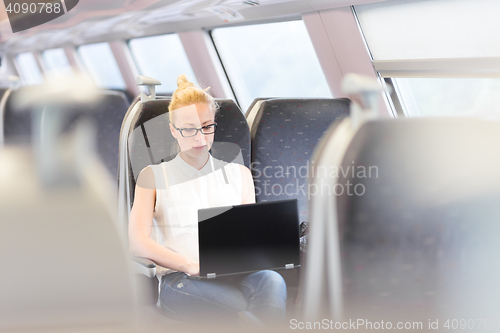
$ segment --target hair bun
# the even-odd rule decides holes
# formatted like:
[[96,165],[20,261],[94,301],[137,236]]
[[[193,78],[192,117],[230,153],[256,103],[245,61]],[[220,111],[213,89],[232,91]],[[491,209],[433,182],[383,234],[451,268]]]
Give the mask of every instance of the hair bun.
[[177,84],[178,88],[172,94],[170,102],[168,106],[169,114],[169,118],[172,123],[174,120],[174,111],[185,106],[200,103],[208,104],[215,115],[215,113],[219,107],[215,102],[214,98],[209,94],[204,90],[197,86],[193,83],[188,80],[185,74],[183,74],[177,77]]
[[194,86],[194,84],[188,80],[186,75],[185,74],[181,74],[177,79],[177,85],[179,90]]

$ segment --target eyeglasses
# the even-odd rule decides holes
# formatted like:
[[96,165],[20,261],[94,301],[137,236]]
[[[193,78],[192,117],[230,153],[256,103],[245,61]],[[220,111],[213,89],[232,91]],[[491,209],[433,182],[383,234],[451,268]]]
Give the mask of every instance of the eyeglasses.
[[180,132],[182,137],[193,137],[197,135],[198,131],[205,135],[214,134],[216,130],[217,126],[217,123],[212,123],[214,124],[207,125],[200,128],[177,128],[172,124],[174,128]]

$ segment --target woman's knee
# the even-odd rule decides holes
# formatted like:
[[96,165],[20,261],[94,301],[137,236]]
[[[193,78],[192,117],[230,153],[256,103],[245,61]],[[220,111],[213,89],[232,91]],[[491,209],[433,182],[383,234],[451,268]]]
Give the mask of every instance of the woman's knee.
[[263,281],[267,284],[277,287],[282,287],[286,288],[286,283],[282,276],[282,275],[275,271],[269,270],[265,270],[257,273],[260,273]]
[[286,284],[282,276],[278,272],[267,270],[255,273],[248,276],[248,280],[244,282],[246,286],[251,285],[255,289],[249,296],[250,303],[249,310],[263,322],[269,324],[281,323],[285,320],[286,314],[286,299],[287,297]]
[[245,282],[249,284],[254,288],[254,292],[257,291],[264,293],[279,294],[286,298],[286,285],[285,281],[282,276],[278,273],[274,271],[270,270],[264,270],[252,274],[248,276]]

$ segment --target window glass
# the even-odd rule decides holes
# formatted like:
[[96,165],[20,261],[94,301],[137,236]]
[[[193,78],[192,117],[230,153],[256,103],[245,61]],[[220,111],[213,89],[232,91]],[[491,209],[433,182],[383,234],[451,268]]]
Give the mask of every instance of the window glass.
[[59,48],[60,49],[53,49],[47,50],[42,53],[42,58],[46,69],[49,75],[55,77],[61,76],[66,77],[73,77],[73,71],[69,63],[66,55],[63,49]]
[[241,107],[245,111],[256,97],[332,97],[325,78],[304,24],[301,20],[275,23],[222,28],[212,30],[212,36]]
[[83,62],[98,87],[116,89],[125,89],[126,86],[110,47],[108,43],[99,43],[95,44],[83,45],[77,49]]
[[458,78],[398,78],[393,80],[400,101],[407,116],[415,117],[430,116],[459,116],[476,117],[485,119],[500,120],[500,79]]
[[500,34],[491,32],[500,31],[500,21],[497,16],[500,11],[500,0],[434,0],[430,1],[412,0],[393,0],[354,6],[361,27],[374,60],[419,59],[450,58],[500,57]]
[[129,45],[139,71],[141,75],[152,77],[162,82],[162,85],[156,87],[156,91],[160,93],[172,93],[177,89],[176,78],[182,74],[186,74],[188,78],[191,82],[197,83],[197,81],[190,64],[179,37],[176,33],[158,36],[139,38],[130,40]]
[[19,54],[16,58],[17,62],[20,72],[21,77],[26,84],[40,84],[44,82],[42,74],[33,54],[33,53],[29,52]]

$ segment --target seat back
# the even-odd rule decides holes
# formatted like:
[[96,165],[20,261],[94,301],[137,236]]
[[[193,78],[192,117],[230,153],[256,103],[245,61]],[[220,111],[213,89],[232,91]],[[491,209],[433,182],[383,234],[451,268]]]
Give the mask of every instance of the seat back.
[[32,121],[31,112],[32,107],[17,107],[14,102],[17,98],[16,96],[21,96],[27,93],[32,89],[42,88],[40,84],[36,86],[23,86],[11,91],[5,103],[5,106],[3,111],[4,145],[14,144],[29,145],[31,142]]
[[350,101],[346,99],[274,99],[261,101],[260,107],[256,112],[251,130],[252,144],[252,171],[255,184],[257,202],[297,198],[299,202],[300,221],[308,221],[307,201],[308,197],[307,178],[312,169],[309,161],[318,142],[330,124],[348,115]]
[[[2,214],[0,221],[0,232],[2,277],[0,287],[0,331],[99,331],[104,330],[123,331],[133,325],[136,303],[124,240],[109,209],[113,204],[109,197],[102,196],[102,193],[112,192],[102,180],[106,171],[101,168],[94,168],[96,159],[87,154],[89,150],[80,148],[90,146],[86,129],[79,126],[68,146],[49,141],[44,147],[53,153],[34,154],[29,147],[9,146],[0,151],[0,165],[5,166],[0,175],[0,210]],[[83,164],[76,166],[71,159],[52,159],[53,163],[48,168],[37,168],[48,155],[52,157],[59,156],[78,156]],[[41,130],[47,140],[60,137]]]
[[0,146],[1,148],[4,144],[4,118],[5,106],[9,96],[11,92],[11,89],[7,88],[0,88]]
[[121,92],[108,91],[103,92],[97,103],[91,105],[85,106],[85,109],[81,108],[81,113],[91,111],[90,116],[96,126],[96,131],[97,151],[104,164],[114,180],[117,180],[118,168],[119,142],[119,138],[121,123],[128,108],[129,104],[125,95]]
[[[96,132],[97,151],[99,156],[112,178],[116,180],[118,169],[118,154],[120,126],[129,105],[125,95],[121,92],[113,91],[99,91],[95,99],[83,102],[70,102],[56,106],[66,114],[63,120],[63,132],[71,131],[79,120],[85,118],[94,123]],[[16,97],[36,88],[32,86],[26,86],[18,89],[12,92],[6,104],[4,123],[5,144],[17,144],[28,145],[32,143],[32,113],[38,108],[43,108],[43,105],[36,106],[32,106],[21,109],[14,104]],[[54,96],[54,100],[57,100],[57,96]]]
[[[340,163],[328,166],[339,170],[338,177],[327,185],[337,184],[337,193],[330,193],[329,204],[335,210],[329,218],[313,218],[310,243],[322,242],[321,237],[331,224],[339,231],[342,284],[334,287],[330,282],[326,289],[336,289],[343,297],[344,318],[365,318],[369,320],[421,321],[426,329],[430,318],[443,326],[448,318],[474,318],[480,314],[491,319],[500,304],[500,292],[497,286],[500,276],[500,269],[495,263],[500,255],[500,205],[500,153],[497,146],[500,141],[500,124],[472,119],[412,119],[405,120],[377,121],[365,123],[354,135]],[[317,261],[308,267],[313,271],[324,263],[325,247],[310,252],[308,260],[318,256]],[[337,243],[335,239],[324,239],[323,244]],[[313,201],[324,199],[325,195],[313,197]],[[328,267],[336,258],[326,258]],[[327,156],[332,152],[326,149],[322,156]],[[332,281],[332,276],[327,276],[326,281]],[[311,280],[310,286],[317,284]]]
[[[141,104],[133,119],[128,138],[130,195],[132,205],[136,180],[141,170],[150,164],[158,164],[173,159],[177,153],[176,146],[176,141],[171,134],[169,128],[168,107],[170,99],[158,99],[145,102]],[[250,167],[250,135],[248,125],[238,106],[232,100],[216,99],[219,109],[215,120],[218,124],[211,152],[214,157],[227,162],[235,162]]]
[[271,99],[275,99],[275,97],[271,98],[255,98],[245,113],[245,118],[246,118],[250,128],[251,128],[256,115],[258,110],[259,110],[261,105],[263,101]]

